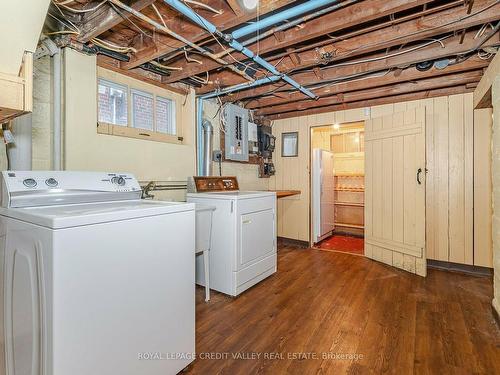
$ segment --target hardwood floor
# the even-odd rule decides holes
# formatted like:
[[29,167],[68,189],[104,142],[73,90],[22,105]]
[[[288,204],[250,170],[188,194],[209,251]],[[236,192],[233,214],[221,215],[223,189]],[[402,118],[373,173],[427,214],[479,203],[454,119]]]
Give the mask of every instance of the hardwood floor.
[[[288,247],[280,249],[276,274],[234,299],[215,292],[208,304],[204,302],[204,289],[197,288],[196,350],[199,358],[185,372],[195,374],[332,374],[394,373],[399,374],[500,374],[500,331],[494,320],[491,309],[492,281],[490,277],[477,277],[430,269],[426,279],[358,256],[333,252]],[[210,356],[219,356],[223,359],[206,359]]]

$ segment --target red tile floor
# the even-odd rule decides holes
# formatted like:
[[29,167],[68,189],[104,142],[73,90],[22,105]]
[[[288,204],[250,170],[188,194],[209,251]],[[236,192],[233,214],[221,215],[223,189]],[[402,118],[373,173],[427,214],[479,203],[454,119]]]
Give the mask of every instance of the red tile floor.
[[362,238],[355,237],[343,235],[334,235],[327,238],[322,241],[313,247],[324,250],[332,250],[355,254],[360,255],[364,255],[364,239]]

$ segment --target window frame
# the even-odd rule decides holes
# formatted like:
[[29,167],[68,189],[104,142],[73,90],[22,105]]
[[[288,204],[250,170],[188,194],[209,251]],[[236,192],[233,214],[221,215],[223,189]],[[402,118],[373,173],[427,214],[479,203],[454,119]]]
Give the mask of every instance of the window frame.
[[170,121],[173,121],[173,124],[175,128],[175,132],[177,135],[178,129],[178,125],[176,119],[177,110],[175,101],[173,99],[169,98],[159,95],[157,95],[154,104],[155,126],[156,133],[157,132],[161,134],[169,135],[173,135],[173,134],[161,132],[158,129],[158,124],[157,119],[158,115],[157,110],[157,103],[160,102],[170,102],[171,104],[171,109],[172,111]]
[[[120,83],[114,82],[104,78],[100,77],[98,77],[97,88],[97,102],[98,106],[97,110],[98,116],[98,122],[99,120],[99,86],[102,82],[103,85],[105,85],[110,88],[117,90],[121,90],[125,92],[126,96],[127,121],[128,123],[129,113],[129,101],[130,99],[129,94],[129,90],[128,86]],[[117,126],[127,126],[127,124],[121,125],[122,124],[109,123],[110,125]]]
[[[168,143],[183,144],[181,113],[179,108],[182,103],[179,95],[157,86],[102,68],[98,67],[96,94],[97,133],[99,134],[119,136]],[[127,125],[118,125],[99,121],[99,83],[101,80],[107,83],[118,87],[127,89]],[[153,98],[153,129],[151,130],[138,128],[134,127],[133,96],[134,92],[145,96],[149,96]],[[157,131],[157,100],[171,101],[172,111],[171,119],[175,128],[175,135],[170,134]]]

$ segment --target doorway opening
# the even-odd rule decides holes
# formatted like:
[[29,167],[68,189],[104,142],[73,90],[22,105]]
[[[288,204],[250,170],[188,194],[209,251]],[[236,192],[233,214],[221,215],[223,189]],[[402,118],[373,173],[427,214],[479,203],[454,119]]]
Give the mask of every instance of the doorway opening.
[[312,127],[310,140],[311,156],[311,207],[312,241],[313,248],[329,251],[338,251],[358,255],[364,255],[364,231],[365,173],[364,122],[354,122],[350,123],[337,123],[332,125]]

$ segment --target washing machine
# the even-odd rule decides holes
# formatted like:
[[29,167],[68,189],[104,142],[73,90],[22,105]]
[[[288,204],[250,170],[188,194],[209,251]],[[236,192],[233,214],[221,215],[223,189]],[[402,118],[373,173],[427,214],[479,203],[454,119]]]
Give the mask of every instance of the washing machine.
[[178,373],[194,359],[195,344],[194,243],[195,218],[194,205],[141,200],[141,188],[132,174],[53,171],[2,172],[2,207],[0,211],[0,297],[0,336],[5,345],[5,371],[0,370],[2,374],[49,375],[126,375],[161,375]]
[[[276,193],[265,191],[241,191],[236,177],[205,177],[195,176],[188,182],[187,202],[207,204],[216,208],[213,214],[212,231],[212,245],[210,253],[210,288],[231,296],[236,296],[270,276],[277,271],[276,216]],[[196,282],[200,285],[204,285],[204,277],[203,264],[197,258],[196,271]]]

